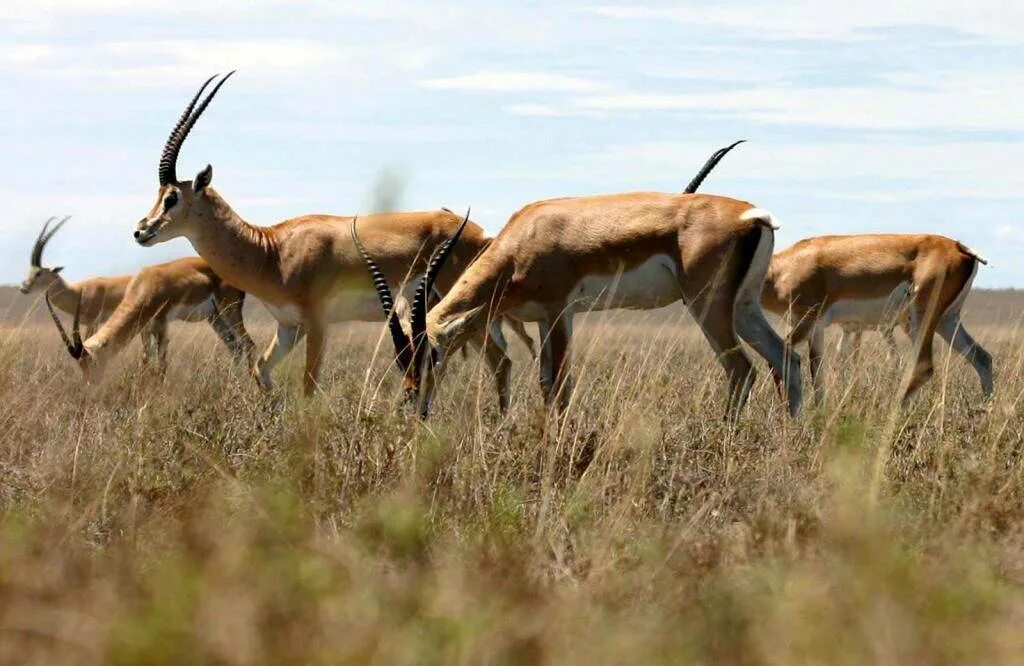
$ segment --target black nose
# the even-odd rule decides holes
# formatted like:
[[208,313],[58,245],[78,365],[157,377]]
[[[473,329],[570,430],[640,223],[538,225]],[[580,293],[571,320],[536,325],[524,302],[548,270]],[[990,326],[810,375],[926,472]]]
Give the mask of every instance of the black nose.
[[140,237],[141,233],[141,231],[137,230],[134,233],[134,238],[137,239]]

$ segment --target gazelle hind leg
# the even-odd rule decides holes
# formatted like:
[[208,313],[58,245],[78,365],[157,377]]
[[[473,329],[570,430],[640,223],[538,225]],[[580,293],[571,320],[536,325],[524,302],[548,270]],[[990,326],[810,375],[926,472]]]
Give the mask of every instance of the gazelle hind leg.
[[740,337],[746,342],[769,364],[777,388],[787,401],[790,416],[795,416],[802,408],[802,394],[800,356],[793,351],[787,352],[786,344],[770,325],[757,302],[738,302],[735,320],[735,328]]
[[812,327],[808,340],[809,365],[815,401],[819,403],[823,403],[825,398],[824,387],[823,367],[824,355],[824,332],[823,327],[818,323]]
[[994,391],[992,355],[979,344],[972,337],[963,326],[958,313],[951,313],[941,319],[937,331],[951,346],[953,350],[971,364],[978,375],[985,398],[991,397]]
[[909,369],[901,404],[906,405],[917,390],[930,379],[934,371],[932,343],[941,319],[956,299],[966,278],[958,279],[944,271],[943,274],[933,277],[927,277],[915,282],[911,307],[911,325],[915,354],[914,365]]
[[726,416],[731,420],[736,420],[746,403],[755,378],[755,371],[751,362],[743,350],[734,327],[733,316],[730,300],[720,299],[717,303],[708,305],[697,303],[690,305],[690,310],[697,322],[727,375],[729,389]]

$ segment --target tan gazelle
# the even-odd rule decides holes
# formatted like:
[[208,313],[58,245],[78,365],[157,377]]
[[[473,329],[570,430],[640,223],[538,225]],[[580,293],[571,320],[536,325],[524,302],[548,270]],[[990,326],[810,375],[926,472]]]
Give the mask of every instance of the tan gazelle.
[[[184,235],[219,276],[261,300],[278,322],[277,336],[256,364],[253,375],[264,388],[271,388],[271,371],[303,336],[307,339],[304,388],[308,395],[315,389],[321,364],[327,325],[333,322],[383,320],[373,284],[368,278],[348,228],[354,218],[328,215],[303,215],[266,228],[249,224],[211,187],[212,169],[208,164],[192,181],[179,180],[175,171],[178,153],[192,128],[231,73],[226,75],[197,106],[210,78],[193,98],[169,136],[160,161],[158,198],[150,213],[139,222],[134,236],[140,245],[149,246]],[[454,233],[461,219],[446,209],[427,212],[385,213],[359,218],[360,230],[367,248],[377,258],[387,282],[411,291],[410,278],[424,273],[431,250]],[[454,248],[451,265],[437,276],[437,287],[443,291],[451,286],[457,276],[489,242],[480,227],[468,222],[459,244]],[[507,359],[494,342],[501,338],[500,326],[494,325],[489,336],[477,336],[477,344],[485,344],[485,357],[497,381],[500,407],[507,405],[509,371]]]
[[88,337],[112,314],[121,301],[132,277],[128,275],[90,278],[72,283],[66,282],[61,274],[63,266],[50,268],[42,266],[42,257],[45,246],[70,217],[65,217],[51,227],[56,218],[51,218],[45,223],[32,248],[28,276],[20,285],[20,292],[27,295],[44,293],[53,305],[71,316],[77,312]]
[[50,314],[71,356],[77,360],[88,382],[102,379],[104,367],[137,335],[143,334],[143,348],[147,359],[155,362],[161,375],[166,368],[167,328],[170,321],[208,321],[237,361],[250,360],[253,344],[246,331],[242,318],[244,292],[224,283],[201,258],[191,257],[147,267],[131,278],[123,298],[114,311],[98,330],[83,340],[80,330],[81,313],[84,308],[75,307],[71,336],[67,335],[47,293],[46,300]]
[[[529,204],[511,217],[505,228],[428,313],[425,297],[413,300],[413,357],[404,357],[420,395],[422,412],[426,412],[433,396],[436,371],[446,355],[477,335],[496,317],[506,316],[539,323],[541,344],[540,382],[546,402],[565,410],[570,400],[569,352],[574,313],[614,308],[651,309],[683,300],[694,315],[729,377],[728,415],[735,416],[745,403],[755,373],[739,339],[747,341],[770,365],[778,386],[788,395],[790,412],[795,415],[801,404],[799,360],[795,355],[786,356],[784,344],[765,318],[758,301],[772,252],[775,226],[771,214],[748,203],[719,196],[690,194],[728,149],[716,153],[684,194],[642,192],[557,199]],[[434,274],[443,267],[450,246],[440,248],[418,291],[428,295]],[[399,358],[411,343],[395,340]],[[449,243],[458,240],[458,230]]]
[[960,320],[960,314],[979,264],[988,263],[975,252],[961,243],[943,236],[924,234],[870,234],[814,237],[800,241],[774,256],[766,279],[762,302],[765,308],[780,315],[787,315],[795,322],[786,339],[791,346],[808,339],[812,379],[819,396],[822,386],[820,370],[824,351],[822,319],[832,308],[845,302],[888,298],[899,289],[907,289],[910,331],[913,342],[914,364],[909,367],[902,394],[903,404],[933,375],[932,342],[936,331],[975,368],[986,398],[993,393],[992,356],[968,334]]

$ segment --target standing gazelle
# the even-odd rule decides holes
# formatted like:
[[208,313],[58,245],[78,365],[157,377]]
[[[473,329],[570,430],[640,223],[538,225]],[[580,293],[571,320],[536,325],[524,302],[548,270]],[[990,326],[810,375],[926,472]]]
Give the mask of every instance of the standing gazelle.
[[50,268],[42,266],[42,255],[47,244],[70,217],[65,217],[51,228],[50,224],[57,218],[50,218],[44,225],[34,244],[30,257],[30,266],[28,276],[20,286],[20,292],[27,295],[42,293],[58,308],[70,315],[77,313],[88,337],[111,315],[120,303],[131,279],[131,275],[91,278],[68,284],[61,274],[62,266]]
[[[560,199],[531,203],[512,216],[505,228],[428,314],[422,295],[413,304],[415,358],[408,359],[425,414],[433,397],[435,368],[446,355],[480,333],[488,321],[504,315],[539,323],[542,346],[540,380],[545,402],[565,411],[570,399],[569,351],[574,313],[614,308],[645,309],[661,307],[682,299],[692,312],[727,373],[729,382],[728,414],[734,418],[745,403],[753,380],[753,368],[736,335],[745,340],[769,362],[778,385],[788,396],[791,415],[799,410],[801,402],[799,358],[792,354],[787,360],[783,343],[765,319],[758,300],[772,252],[775,226],[771,214],[748,203],[717,196],[641,192]],[[461,229],[438,251],[417,293],[429,293],[433,276],[443,265]],[[396,339],[396,351],[401,359],[405,345]]]
[[942,236],[923,234],[870,234],[866,235],[814,237],[800,241],[774,256],[766,279],[762,302],[765,308],[777,314],[790,316],[795,323],[787,337],[788,344],[796,345],[808,338],[811,376],[817,393],[822,394],[821,369],[824,350],[821,318],[832,306],[846,301],[885,298],[909,284],[909,319],[915,357],[914,365],[909,368],[902,396],[903,405],[933,374],[932,342],[936,331],[975,368],[986,398],[993,393],[992,358],[965,330],[960,320],[960,313],[979,265],[987,262],[975,252],[959,242]]
[[132,278],[119,305],[97,332],[83,340],[80,331],[81,308],[75,308],[71,337],[67,336],[47,294],[46,300],[51,316],[71,356],[77,360],[88,382],[99,380],[107,363],[137,335],[143,334],[143,347],[147,360],[155,361],[162,375],[166,367],[167,327],[170,321],[208,321],[237,361],[250,361],[253,344],[242,321],[243,292],[223,282],[201,258],[191,257],[145,268]]
[[[201,103],[197,104],[213,77],[194,96],[167,139],[159,165],[159,189],[156,206],[138,223],[135,238],[140,245],[149,246],[184,235],[218,275],[261,300],[279,324],[275,338],[254,369],[254,377],[263,388],[271,388],[271,372],[302,337],[306,337],[305,392],[310,395],[316,387],[328,324],[337,321],[382,321],[376,293],[348,230],[352,217],[306,215],[268,227],[254,226],[243,220],[211,186],[213,168],[208,165],[191,181],[179,180],[176,173],[177,156],[190,131],[230,75],[223,77]],[[378,258],[390,284],[398,284],[425,271],[431,249],[445,240],[459,227],[460,219],[448,210],[424,212],[386,213],[360,218],[360,224],[368,250]],[[489,242],[480,227],[470,223],[453,253],[452,266],[438,275],[437,285],[444,290]],[[493,326],[489,336],[479,336],[478,344],[486,344],[485,357],[496,379],[501,409],[507,405],[509,366],[503,353],[491,341],[501,338],[500,326]]]

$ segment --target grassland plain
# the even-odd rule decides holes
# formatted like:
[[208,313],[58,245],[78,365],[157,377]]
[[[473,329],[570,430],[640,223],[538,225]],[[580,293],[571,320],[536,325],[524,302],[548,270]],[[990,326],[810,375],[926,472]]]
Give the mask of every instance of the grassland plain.
[[[350,325],[333,328],[322,393],[308,402],[298,397],[298,362],[283,368],[279,392],[265,397],[229,361],[206,326],[172,326],[170,369],[163,382],[144,370],[137,342],[99,388],[87,388],[47,322],[14,301],[0,335],[0,663],[535,663],[1024,663],[1024,386],[1024,338],[1020,294],[978,292],[968,301],[967,323],[997,359],[997,397],[983,410],[976,378],[963,362],[940,352],[935,380],[907,412],[895,410],[900,372],[879,353],[830,361],[829,401],[791,422],[762,369],[751,403],[736,426],[721,421],[724,378],[698,331],[679,311],[589,319],[580,326],[575,358],[578,389],[568,426],[544,431],[534,367],[514,340],[514,401],[507,418],[499,418],[490,379],[475,355],[453,361],[431,421],[423,424],[396,411],[397,380],[378,325]],[[265,345],[272,331],[264,316],[252,316],[252,336]]]

